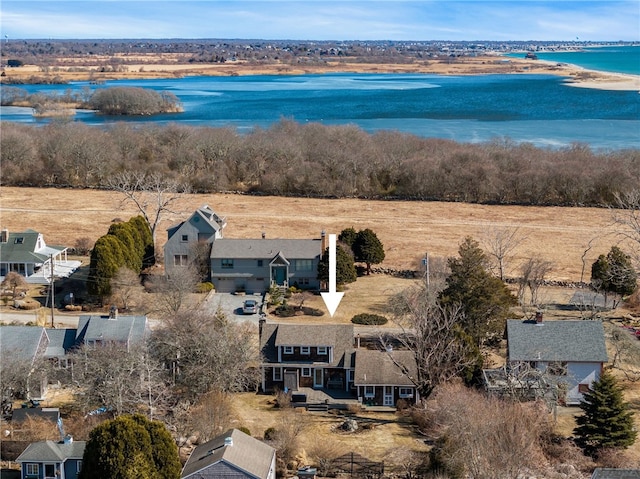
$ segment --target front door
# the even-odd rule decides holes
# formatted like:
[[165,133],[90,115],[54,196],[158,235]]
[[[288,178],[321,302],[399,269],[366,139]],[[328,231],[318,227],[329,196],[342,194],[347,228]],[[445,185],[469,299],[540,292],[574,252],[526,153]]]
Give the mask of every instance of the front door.
[[298,391],[298,370],[285,370],[284,375],[284,385],[287,391]]
[[324,384],[323,383],[323,369],[321,368],[318,368],[314,369],[314,383],[313,387],[316,388],[322,388]]
[[384,386],[384,390],[383,405],[386,406],[393,406],[393,387],[391,386]]
[[286,267],[274,267],[273,270],[273,279],[276,284],[276,285],[281,286],[285,285],[286,277]]

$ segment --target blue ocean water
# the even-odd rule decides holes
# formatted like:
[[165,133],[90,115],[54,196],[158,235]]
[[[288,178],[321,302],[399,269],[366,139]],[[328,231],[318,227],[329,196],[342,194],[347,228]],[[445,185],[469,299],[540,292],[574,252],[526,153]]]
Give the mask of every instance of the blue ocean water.
[[[582,142],[596,149],[640,148],[640,94],[632,91],[609,91],[571,87],[566,85],[563,78],[549,75],[514,75],[446,76],[415,74],[325,74],[292,76],[189,77],[180,79],[136,80],[119,80],[97,86],[82,82],[66,85],[29,85],[24,88],[31,92],[62,93],[67,89],[100,88],[112,86],[135,86],[174,93],[183,104],[184,113],[135,118],[99,116],[91,112],[79,112],[73,120],[96,125],[125,121],[133,123],[177,123],[197,126],[234,127],[241,131],[268,126],[284,118],[301,122],[319,122],[330,125],[354,124],[368,131],[395,130],[425,137],[445,138],[463,142],[483,142],[498,138],[556,148]],[[32,117],[30,109],[3,107],[0,111],[3,120],[31,123],[42,123]]]
[[[538,59],[543,60],[576,65],[587,69],[610,72],[640,75],[640,46],[604,46],[602,47],[595,47],[585,48],[579,51],[553,52],[536,52]],[[521,58],[525,55],[520,53],[518,54],[509,54],[508,56]]]

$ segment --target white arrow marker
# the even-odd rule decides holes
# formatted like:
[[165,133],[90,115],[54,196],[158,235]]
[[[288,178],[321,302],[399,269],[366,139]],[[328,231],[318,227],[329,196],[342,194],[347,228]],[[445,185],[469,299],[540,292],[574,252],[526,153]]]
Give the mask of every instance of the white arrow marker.
[[331,317],[335,314],[335,312],[341,301],[344,294],[343,292],[336,292],[336,234],[329,234],[329,292],[321,292],[322,297]]

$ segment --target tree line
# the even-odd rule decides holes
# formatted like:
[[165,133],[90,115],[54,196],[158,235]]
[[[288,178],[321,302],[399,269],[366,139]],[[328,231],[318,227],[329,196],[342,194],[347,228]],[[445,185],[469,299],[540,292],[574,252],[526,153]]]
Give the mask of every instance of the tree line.
[[3,122],[0,134],[3,168],[2,185],[46,187],[109,188],[109,179],[123,171],[156,175],[167,181],[176,182],[197,193],[229,191],[285,196],[348,197],[453,201],[494,204],[597,206],[614,204],[617,196],[627,194],[640,184],[640,149],[596,151],[579,144],[556,150],[540,148],[503,139],[481,144],[469,144],[440,139],[429,139],[392,131],[382,131],[370,134],[355,126],[327,126],[315,123],[303,124],[283,119],[267,129],[257,128],[244,135],[231,128],[192,127],[173,124],[163,126],[120,123],[100,128],[77,123],[54,122],[42,127]]

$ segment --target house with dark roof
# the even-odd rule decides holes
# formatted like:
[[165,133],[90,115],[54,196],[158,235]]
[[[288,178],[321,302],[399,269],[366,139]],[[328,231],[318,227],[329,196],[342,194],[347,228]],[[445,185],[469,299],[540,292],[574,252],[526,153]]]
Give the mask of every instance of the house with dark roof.
[[640,479],[640,469],[630,469],[608,468],[596,468],[592,474],[590,479]]
[[320,388],[332,388],[350,391],[353,385],[354,365],[355,356],[353,324],[324,324],[320,325],[260,322],[260,346],[263,360],[261,365],[262,375],[262,388],[264,392],[279,390],[297,391],[301,387]]
[[275,479],[276,459],[276,449],[236,429],[232,429],[205,443],[201,444],[194,449],[183,468],[181,478],[200,479],[234,478],[239,479]]
[[[26,391],[21,391],[28,398],[40,398],[46,393],[47,378],[43,368],[37,368],[38,361],[42,359],[50,343],[50,339],[45,328],[30,326],[1,326],[0,331],[0,351],[2,355],[2,361],[7,368],[7,362],[15,363],[16,371],[22,371],[25,376]],[[11,391],[0,391],[4,394],[11,394]]]
[[565,320],[543,321],[540,314],[537,320],[507,320],[507,355],[508,365],[512,370],[525,365],[543,373],[559,385],[561,391],[566,391],[565,400],[567,404],[578,404],[593,382],[599,379],[602,370],[608,359],[605,343],[604,329],[601,321]]
[[417,378],[418,373],[414,353],[407,350],[384,351],[380,350],[357,349],[355,355],[355,370],[354,384],[357,396],[363,404],[377,406],[396,406],[399,400],[403,400],[410,404],[414,404],[419,398],[419,394],[414,384],[410,378]]
[[320,286],[318,276],[318,266],[322,253],[326,249],[325,234],[319,239],[220,239],[213,242],[210,258],[211,280],[218,292],[233,292],[244,291],[252,293],[261,293],[268,290],[272,286],[287,288],[293,286],[303,289],[319,290]]
[[226,219],[219,216],[207,205],[204,205],[199,208],[186,220],[174,225],[167,229],[168,237],[164,247],[165,271],[168,275],[177,268],[190,265],[194,259],[197,246],[202,244],[210,246],[217,239],[222,238],[222,232],[226,224]]
[[16,272],[25,277],[28,282],[38,284],[46,284],[51,276],[52,262],[54,277],[67,277],[82,264],[78,261],[69,261],[67,255],[67,248],[63,246],[49,246],[45,243],[43,235],[31,229],[20,232],[10,232],[4,228],[0,233],[0,279],[10,272]]
[[147,334],[147,320],[146,316],[124,316],[118,315],[117,310],[113,310],[109,315],[80,315],[76,332],[75,342],[78,346],[83,345],[94,347],[109,343],[116,343],[124,346],[129,350],[131,346],[144,340]]
[[85,441],[74,441],[68,436],[63,442],[55,442],[50,440],[31,443],[16,460],[20,465],[21,469],[21,479],[77,479],[82,466],[82,459],[86,443]]

